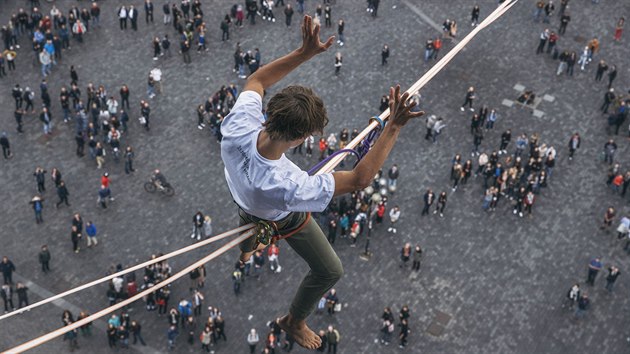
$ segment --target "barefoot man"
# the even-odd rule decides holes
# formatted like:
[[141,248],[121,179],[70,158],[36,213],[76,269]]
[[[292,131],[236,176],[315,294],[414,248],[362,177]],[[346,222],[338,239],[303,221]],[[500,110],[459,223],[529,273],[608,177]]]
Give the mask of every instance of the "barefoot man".
[[300,65],[316,55],[326,51],[334,43],[334,36],[323,43],[319,38],[320,25],[313,25],[311,17],[305,15],[302,27],[303,44],[300,48],[262,67],[250,76],[230,113],[223,122],[221,128],[222,136],[221,153],[225,168],[226,180],[234,200],[238,205],[241,224],[256,223],[260,232],[240,244],[241,261],[247,261],[254,251],[263,249],[270,242],[263,231],[267,230],[276,238],[286,238],[287,243],[306,261],[311,269],[300,285],[290,307],[288,314],[278,320],[278,325],[294,337],[297,343],[308,349],[318,348],[322,341],[304,322],[324,294],[330,290],[343,274],[341,262],[309,212],[322,212],[333,197],[365,188],[369,185],[392,149],[403,126],[411,119],[425,113],[409,111],[415,105],[407,102],[408,94],[400,95],[400,87],[390,89],[390,119],[373,148],[352,171],[341,171],[310,176],[284,156],[287,150],[299,145],[312,134],[322,135],[328,120],[323,102],[311,89],[300,86],[288,86],[270,98],[267,108],[267,121],[262,115],[262,98],[266,89],[275,84]]

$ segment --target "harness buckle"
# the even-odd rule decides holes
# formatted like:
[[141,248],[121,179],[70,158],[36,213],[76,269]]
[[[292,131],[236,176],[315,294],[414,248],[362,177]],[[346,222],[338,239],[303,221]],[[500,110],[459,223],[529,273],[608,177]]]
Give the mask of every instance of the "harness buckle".
[[259,244],[264,244],[262,245],[268,246],[275,235],[276,237],[276,231],[270,222],[263,220],[259,220],[256,224],[256,232],[255,234],[256,244],[255,248],[257,248]]

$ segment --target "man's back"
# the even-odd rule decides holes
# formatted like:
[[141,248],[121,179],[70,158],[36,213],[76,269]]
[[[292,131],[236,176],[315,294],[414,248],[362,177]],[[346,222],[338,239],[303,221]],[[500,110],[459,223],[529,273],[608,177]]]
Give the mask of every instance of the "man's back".
[[277,160],[267,159],[260,154],[257,147],[257,138],[263,128],[262,101],[260,95],[253,91],[244,91],[239,96],[231,112],[224,120],[220,128],[223,138],[221,146],[226,178],[233,198],[239,206],[252,215],[269,220],[278,220],[288,215],[288,211],[323,211],[334,194],[334,181],[331,174],[310,176],[284,156]]

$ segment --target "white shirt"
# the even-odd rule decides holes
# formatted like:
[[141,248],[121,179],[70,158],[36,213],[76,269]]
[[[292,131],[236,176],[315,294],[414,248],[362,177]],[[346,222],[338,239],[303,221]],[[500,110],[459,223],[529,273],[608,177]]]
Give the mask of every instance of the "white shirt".
[[390,219],[392,223],[397,222],[400,216],[400,212],[401,213],[399,209],[392,208],[389,213]]
[[223,138],[221,145],[221,154],[225,167],[226,180],[232,196],[238,205],[249,214],[267,220],[277,221],[287,216],[290,212],[323,211],[332,199],[335,188],[334,179],[331,173],[310,176],[287,158],[283,153],[279,160],[270,160],[260,155],[256,147],[259,133],[263,130],[262,97],[254,91],[244,91],[239,96],[230,113],[221,124],[221,131]]
[[151,70],[150,73],[154,80],[154,81],[158,82],[161,81],[162,72],[159,68],[155,68]]

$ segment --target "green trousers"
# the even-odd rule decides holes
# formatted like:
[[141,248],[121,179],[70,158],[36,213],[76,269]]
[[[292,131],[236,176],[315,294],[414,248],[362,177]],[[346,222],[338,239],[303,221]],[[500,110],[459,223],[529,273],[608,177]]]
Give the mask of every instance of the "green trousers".
[[[343,274],[343,268],[340,260],[316,221],[311,217],[305,227],[285,240],[309,266],[310,270],[301,283],[295,295],[290,308],[291,315],[298,320],[306,319],[313,311],[322,297],[333,287]],[[293,213],[276,223],[281,233],[285,234],[299,227],[308,215],[305,213]],[[242,225],[261,220],[239,209],[240,223]],[[255,237],[253,236],[240,243],[241,251],[251,251],[256,245]]]

